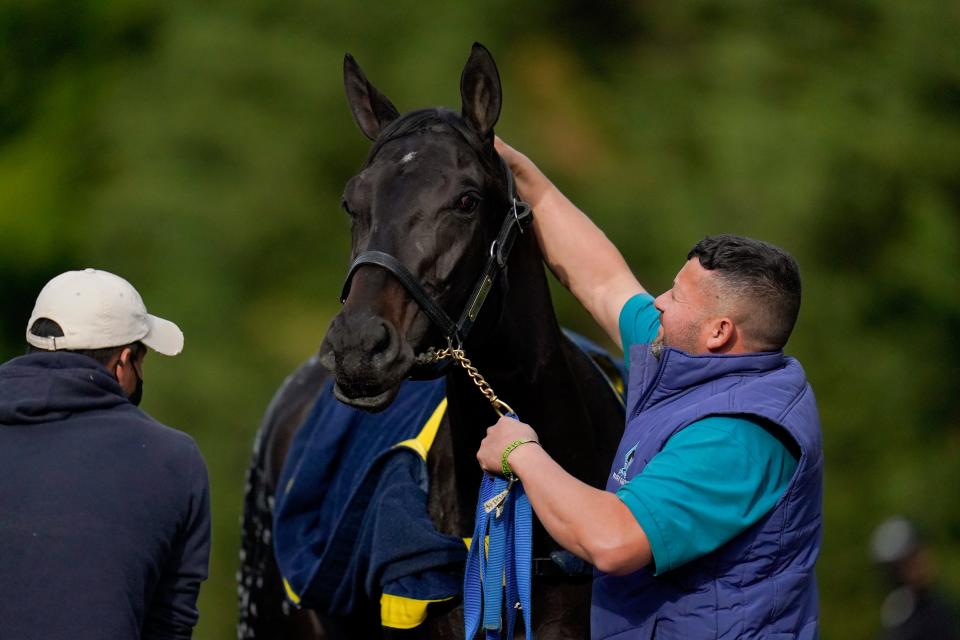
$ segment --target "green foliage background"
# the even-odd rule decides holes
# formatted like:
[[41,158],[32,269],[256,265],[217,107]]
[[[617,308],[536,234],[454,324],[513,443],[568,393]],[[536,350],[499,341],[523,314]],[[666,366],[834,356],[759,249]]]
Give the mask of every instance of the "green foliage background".
[[[693,242],[708,233],[735,232],[767,239],[794,252],[804,272],[804,307],[789,351],[804,362],[821,404],[826,452],[825,541],[819,568],[824,638],[872,638],[883,590],[866,548],[871,528],[894,511],[914,516],[930,533],[946,588],[960,595],[960,444],[958,263],[960,256],[960,6],[929,0],[785,0],[767,3],[745,0],[612,3],[529,0],[454,3],[432,0],[368,3],[241,0],[197,3],[132,0],[30,0],[0,5],[0,357],[22,353],[24,326],[39,287],[61,270],[94,266],[120,273],[136,284],[153,312],[178,321],[186,335],[186,351],[176,360],[153,356],[146,369],[145,410],[195,436],[210,466],[214,509],[212,574],[202,593],[199,639],[233,638],[241,495],[253,435],[270,395],[287,373],[315,350],[333,313],[347,258],[347,224],[338,209],[341,187],[362,161],[368,143],[354,125],[342,95],[341,62],[347,50],[401,110],[436,104],[459,105],[458,76],[474,39],[488,45],[498,61],[506,95],[498,133],[531,155],[614,239],[648,289],[666,288]],[[555,291],[562,322],[597,338],[597,330],[565,291]]]

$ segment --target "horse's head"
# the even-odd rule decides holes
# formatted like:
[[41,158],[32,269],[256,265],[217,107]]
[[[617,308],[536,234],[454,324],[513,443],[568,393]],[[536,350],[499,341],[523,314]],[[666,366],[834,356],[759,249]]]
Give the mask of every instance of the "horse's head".
[[[345,90],[354,118],[365,135],[375,142],[361,171],[346,184],[342,203],[349,216],[352,230],[352,258],[362,257],[348,275],[343,308],[330,325],[320,350],[321,361],[335,376],[338,399],[368,410],[382,410],[392,401],[403,379],[423,368],[423,354],[431,347],[447,347],[447,336],[411,294],[411,287],[400,280],[411,276],[438,307],[456,321],[470,298],[507,211],[506,172],[493,147],[493,129],[501,108],[501,86],[495,63],[486,48],[475,44],[461,76],[462,110],[459,114],[447,109],[424,109],[400,116],[394,105],[368,81],[357,64],[348,54],[344,62]],[[372,254],[393,263],[363,262]]]

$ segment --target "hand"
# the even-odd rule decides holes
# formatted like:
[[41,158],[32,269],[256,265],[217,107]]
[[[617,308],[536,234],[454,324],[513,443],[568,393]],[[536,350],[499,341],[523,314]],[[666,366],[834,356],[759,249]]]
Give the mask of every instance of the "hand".
[[497,475],[501,475],[501,460],[503,452],[510,443],[519,439],[539,440],[535,431],[528,425],[515,419],[502,416],[496,424],[488,428],[486,437],[482,441],[476,455],[481,467],[486,472]]
[[499,136],[495,136],[494,141],[495,151],[504,159],[511,170],[515,173],[523,173],[524,165],[533,163],[526,156],[508,144]]
[[546,193],[553,185],[549,180],[527,156],[510,146],[497,136],[495,136],[494,144],[496,150],[507,164],[514,176],[517,189],[521,197],[535,210]]

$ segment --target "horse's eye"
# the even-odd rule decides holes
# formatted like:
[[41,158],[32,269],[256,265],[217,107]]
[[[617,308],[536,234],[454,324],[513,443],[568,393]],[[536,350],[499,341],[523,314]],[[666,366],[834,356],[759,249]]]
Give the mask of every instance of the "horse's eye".
[[469,193],[461,196],[456,203],[456,208],[458,212],[467,214],[472,213],[476,210],[481,200],[476,195]]

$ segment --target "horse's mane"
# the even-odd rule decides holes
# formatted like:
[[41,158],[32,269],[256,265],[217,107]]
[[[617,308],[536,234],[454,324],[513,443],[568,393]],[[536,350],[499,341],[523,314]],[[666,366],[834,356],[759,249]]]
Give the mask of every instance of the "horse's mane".
[[365,162],[364,166],[368,166],[383,146],[392,141],[412,135],[458,135],[474,150],[486,170],[505,182],[505,168],[496,153],[490,153],[493,145],[482,140],[467,124],[458,113],[450,109],[439,107],[415,110],[402,115],[385,127],[372,145]]

